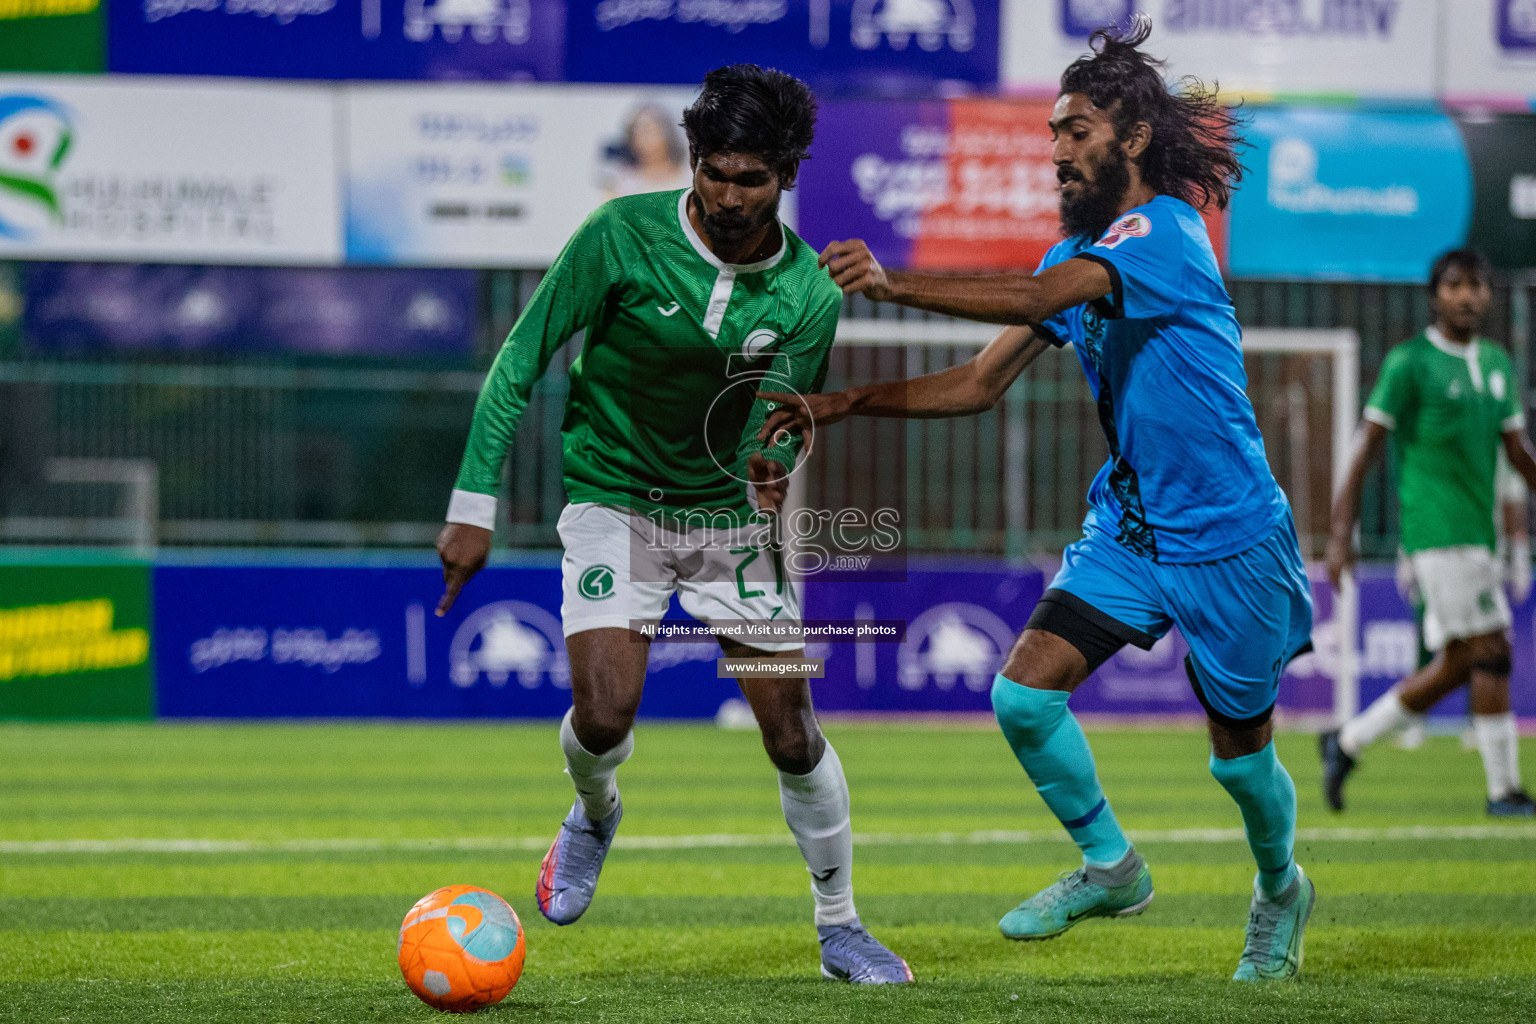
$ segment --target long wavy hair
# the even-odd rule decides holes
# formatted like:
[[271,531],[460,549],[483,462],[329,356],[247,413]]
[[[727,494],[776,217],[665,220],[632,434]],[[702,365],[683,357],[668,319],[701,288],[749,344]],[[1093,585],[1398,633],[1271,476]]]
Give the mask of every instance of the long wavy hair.
[[1111,113],[1118,138],[1124,141],[1137,121],[1151,126],[1151,142],[1137,160],[1143,181],[1160,194],[1170,195],[1200,209],[1212,205],[1224,210],[1245,172],[1238,153],[1247,146],[1241,135],[1242,119],[1237,111],[1217,101],[1217,90],[1192,77],[1184,77],[1171,90],[1161,74],[1163,62],[1139,50],[1152,31],[1151,20],[1140,14],[1124,32],[1112,27],[1100,28],[1090,37],[1091,54],[1083,55],[1066,69],[1060,80],[1060,93],[1083,93],[1097,108]]

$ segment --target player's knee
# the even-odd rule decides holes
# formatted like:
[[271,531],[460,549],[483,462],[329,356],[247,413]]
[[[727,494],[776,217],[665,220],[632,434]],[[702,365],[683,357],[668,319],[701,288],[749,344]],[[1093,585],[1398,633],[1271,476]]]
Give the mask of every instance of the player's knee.
[[619,746],[629,734],[633,725],[633,716],[610,708],[573,717],[571,725],[578,741],[585,750],[594,755],[601,755]]
[[1053,733],[1066,712],[1066,694],[1061,691],[1041,689],[1019,683],[999,674],[994,681],[991,696],[995,715],[1005,735],[1016,748],[1022,744],[1033,746],[1042,742]]
[[1508,676],[1512,669],[1512,650],[1508,638],[1502,634],[1498,634],[1478,638],[1471,646],[1471,666],[1474,670],[1497,676]]
[[804,729],[765,729],[763,733],[764,747],[771,761],[778,770],[792,775],[806,775],[814,770],[824,750],[825,744],[819,733],[813,734]]
[[1003,668],[1002,677],[1016,684],[1038,690],[1062,690],[1070,683],[1072,674],[1070,666],[1062,664],[1057,659],[1042,657],[1038,648],[1030,649],[1021,641],[1012,650]]
[[1253,774],[1253,766],[1244,758],[1222,758],[1213,752],[1209,759],[1209,772],[1228,793],[1246,788]]

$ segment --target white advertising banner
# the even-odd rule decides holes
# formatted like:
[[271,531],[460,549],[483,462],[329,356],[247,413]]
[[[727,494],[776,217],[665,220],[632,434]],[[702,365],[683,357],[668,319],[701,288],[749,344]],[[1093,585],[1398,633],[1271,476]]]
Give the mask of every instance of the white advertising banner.
[[1527,108],[1536,101],[1536,0],[1458,0],[1444,24],[1445,44],[1444,93],[1452,100],[1465,101],[1485,100]]
[[334,93],[328,89],[293,85],[28,76],[0,76],[0,254],[21,258],[272,264],[331,264],[342,259],[340,185],[336,155]]
[[1430,97],[1435,94],[1437,0],[1040,0],[1005,5],[1002,81],[1007,88],[1024,91],[1054,91],[1065,66],[1088,49],[1089,34],[1100,25],[1126,21],[1138,12],[1150,15],[1154,29],[1145,49],[1168,60],[1169,74],[1195,76],[1228,92],[1259,98],[1286,96]]
[[686,141],[677,123],[694,94],[692,89],[559,86],[353,86],[347,89],[348,154],[347,257],[354,263],[490,266],[536,265],[551,262],[587,215],[608,197],[685,187],[689,181]]

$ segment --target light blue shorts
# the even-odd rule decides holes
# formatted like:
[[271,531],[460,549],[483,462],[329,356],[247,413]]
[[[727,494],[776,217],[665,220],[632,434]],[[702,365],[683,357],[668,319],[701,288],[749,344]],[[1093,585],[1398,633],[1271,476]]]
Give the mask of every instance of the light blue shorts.
[[1091,535],[1065,549],[1062,565],[1040,602],[1067,606],[1115,640],[1148,649],[1175,624],[1192,649],[1187,668],[1198,698],[1213,720],[1230,727],[1248,728],[1263,724],[1272,712],[1282,671],[1289,660],[1311,648],[1312,606],[1310,587],[1291,516],[1287,516],[1265,540],[1236,555],[1207,563],[1161,564],[1134,554],[1108,536]]

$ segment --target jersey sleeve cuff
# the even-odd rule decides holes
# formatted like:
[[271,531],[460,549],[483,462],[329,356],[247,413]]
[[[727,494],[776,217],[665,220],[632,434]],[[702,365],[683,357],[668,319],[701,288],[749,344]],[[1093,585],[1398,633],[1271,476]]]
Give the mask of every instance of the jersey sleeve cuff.
[[1029,325],[1034,333],[1054,347],[1059,348],[1064,347],[1065,341],[1046,325],[1042,323]]
[[1395,416],[1375,407],[1367,406],[1363,412],[1363,418],[1368,421],[1379,425],[1388,430],[1395,430],[1396,424]]
[[1524,430],[1526,426],[1526,417],[1524,412],[1518,412],[1504,419],[1501,429],[1505,432]]
[[1111,279],[1112,287],[1108,296],[1092,300],[1092,304],[1105,319],[1122,319],[1124,315],[1124,293],[1123,282],[1118,268],[1113,261],[1103,256],[1089,252],[1077,253],[1073,258],[1090,261],[1103,266]]
[[459,489],[453,489],[446,518],[448,523],[459,523],[476,526],[488,530],[494,530],[497,499],[494,495],[487,495]]

